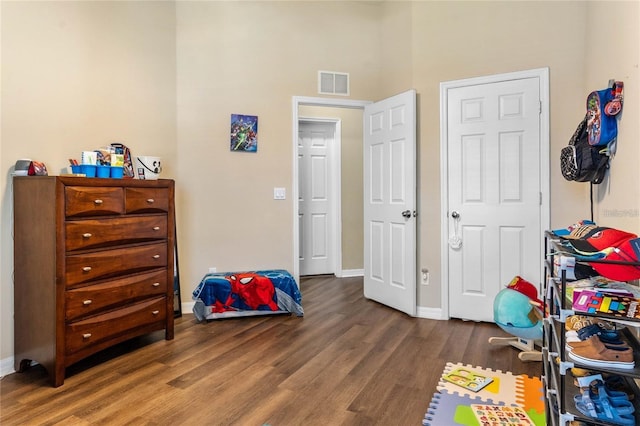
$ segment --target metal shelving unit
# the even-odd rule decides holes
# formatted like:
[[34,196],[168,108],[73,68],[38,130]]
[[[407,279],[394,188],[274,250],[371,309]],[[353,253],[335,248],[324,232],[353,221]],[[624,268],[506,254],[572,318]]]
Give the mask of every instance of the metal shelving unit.
[[[543,333],[543,382],[545,394],[547,425],[564,426],[575,420],[592,425],[612,426],[616,424],[598,420],[581,414],[574,406],[574,395],[579,394],[579,390],[574,384],[574,378],[570,371],[574,367],[618,375],[625,378],[628,384],[634,391],[636,397],[632,399],[635,409],[635,424],[640,425],[640,392],[635,379],[640,379],[640,344],[636,336],[630,332],[629,327],[640,327],[640,319],[629,319],[607,314],[594,314],[583,312],[576,312],[569,306],[566,298],[567,284],[567,271],[565,266],[559,266],[559,275],[555,276],[554,259],[558,254],[557,236],[547,231],[545,235],[545,314]],[[565,349],[565,322],[568,317],[575,314],[597,317],[628,326],[622,330],[625,339],[634,350],[635,369],[599,368],[583,365],[568,358]],[[640,262],[626,262],[599,260],[589,260],[589,262],[611,263],[640,266]],[[571,257],[570,253],[563,253],[563,256]]]

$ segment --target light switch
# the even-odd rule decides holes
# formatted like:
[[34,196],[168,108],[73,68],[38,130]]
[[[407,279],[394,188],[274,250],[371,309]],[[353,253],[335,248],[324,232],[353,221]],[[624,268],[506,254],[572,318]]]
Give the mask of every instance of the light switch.
[[285,200],[286,198],[286,188],[275,187],[274,190],[274,200]]

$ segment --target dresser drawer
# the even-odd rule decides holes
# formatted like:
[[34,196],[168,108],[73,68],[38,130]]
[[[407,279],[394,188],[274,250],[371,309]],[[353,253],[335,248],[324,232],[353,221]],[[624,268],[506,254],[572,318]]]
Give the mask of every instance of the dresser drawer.
[[124,192],[123,188],[117,187],[90,187],[68,186],[65,189],[65,214],[68,217],[83,216],[112,215],[121,214],[124,212]]
[[103,247],[128,243],[167,239],[167,215],[157,215],[155,216],[131,217],[122,217],[107,219],[91,219],[76,221],[68,221],[65,225],[66,234],[65,247],[66,251],[70,251]]
[[167,315],[166,297],[159,297],[129,305],[117,310],[110,311],[99,315],[75,322],[67,323],[65,340],[66,344],[66,353],[70,354],[100,342],[125,333],[136,328],[164,321]]
[[125,190],[125,206],[126,213],[164,212],[169,210],[169,188],[138,188],[132,187]]
[[105,250],[75,255],[68,255],[65,262],[66,266],[65,275],[67,289],[72,285],[100,279],[114,277],[161,267],[167,267],[167,242],[153,244]]
[[65,295],[66,301],[66,319],[71,320],[126,303],[148,297],[167,294],[167,273],[166,269],[158,271],[131,276],[102,283],[68,290]]

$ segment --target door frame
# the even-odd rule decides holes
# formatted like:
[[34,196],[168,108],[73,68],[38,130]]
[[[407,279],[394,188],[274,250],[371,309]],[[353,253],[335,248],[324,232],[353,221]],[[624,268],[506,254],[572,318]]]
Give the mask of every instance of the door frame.
[[[298,180],[299,176],[298,169],[298,134],[299,128],[298,123],[300,118],[299,111],[299,106],[316,106],[338,108],[347,108],[364,110],[365,105],[373,103],[373,101],[340,99],[325,98],[298,96],[292,96],[292,159],[293,163],[292,168],[293,173],[292,182],[292,189],[291,193],[293,209],[292,224],[293,222],[293,239],[292,243],[293,253],[293,275],[299,284],[299,222],[298,218],[299,214],[299,208],[298,204],[299,194]],[[336,277],[342,277],[342,270],[341,247],[339,260],[336,254]],[[341,246],[341,239],[337,238],[337,244]]]
[[[340,236],[342,232],[341,219],[341,123],[341,119],[337,118],[323,117],[311,117],[299,116],[297,124],[299,128],[300,122],[313,123],[328,123],[333,125],[333,137],[331,145],[328,147],[329,167],[327,171],[332,177],[332,183],[329,188],[330,196],[334,198],[331,202],[330,215],[330,228],[334,234],[332,244],[330,248],[332,257],[331,262],[331,268],[336,276],[342,269],[342,250]],[[298,200],[297,196],[294,200]],[[298,146],[296,143],[296,150]]]
[[[540,224],[542,230],[549,229],[550,223],[550,163],[549,159],[550,147],[549,124],[549,67],[457,80],[440,83],[440,150],[441,214],[440,218],[441,226],[441,319],[449,319],[449,254],[448,245],[449,235],[448,180],[448,115],[448,91],[457,88],[529,78],[538,78],[540,99]],[[543,269],[544,264],[540,263],[541,280],[544,280]],[[540,238],[541,242],[543,237],[542,232]],[[544,254],[540,252],[540,259]],[[541,247],[545,246],[541,243]]]

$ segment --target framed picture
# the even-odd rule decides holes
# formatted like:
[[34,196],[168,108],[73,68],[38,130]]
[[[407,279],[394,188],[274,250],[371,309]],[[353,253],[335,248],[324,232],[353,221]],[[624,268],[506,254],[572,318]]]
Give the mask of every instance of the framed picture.
[[230,151],[251,152],[257,152],[258,142],[258,117],[256,116],[236,114],[232,114],[231,117],[230,142]]

